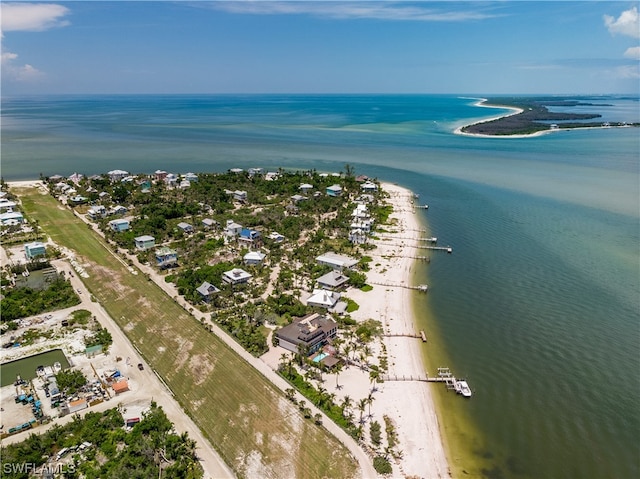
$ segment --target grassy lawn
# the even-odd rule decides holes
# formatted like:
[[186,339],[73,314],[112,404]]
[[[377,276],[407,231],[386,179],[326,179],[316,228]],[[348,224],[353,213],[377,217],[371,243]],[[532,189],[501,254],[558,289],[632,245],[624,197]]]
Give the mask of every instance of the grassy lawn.
[[162,377],[176,395],[177,399],[221,455],[239,476],[320,478],[325,477],[347,478],[356,475],[358,466],[345,447],[323,429],[304,419],[296,407],[289,402],[280,391],[184,310],[143,274],[133,275],[109,250],[103,240],[51,196],[43,195],[33,189],[11,190],[20,196],[28,216],[37,221],[56,243],[75,251],[79,262],[83,264],[91,277],[82,280],[149,363]]

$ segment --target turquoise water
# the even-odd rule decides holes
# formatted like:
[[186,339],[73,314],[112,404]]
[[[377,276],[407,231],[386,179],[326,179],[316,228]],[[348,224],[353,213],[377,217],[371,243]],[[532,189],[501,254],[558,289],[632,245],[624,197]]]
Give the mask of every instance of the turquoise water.
[[314,362],[318,363],[323,359],[328,356],[328,354],[323,352],[314,357],[313,360]]
[[[468,378],[475,395],[470,401],[446,401],[447,413],[467,415],[480,432],[471,453],[491,465],[478,476],[528,478],[640,478],[640,330],[639,130],[634,128],[573,131],[521,139],[483,139],[452,135],[454,127],[500,112],[472,106],[475,100],[444,96],[151,96],[4,98],[2,104],[2,175],[6,180],[36,178],[41,174],[101,173],[115,168],[147,173],[160,169],[176,172],[220,171],[235,167],[293,168],[338,171],[348,162],[360,173],[401,184],[414,190],[430,207],[425,217],[440,243],[453,245],[453,255],[435,255],[422,274],[429,275],[430,294],[421,301],[435,313],[437,334],[428,333],[448,354],[453,372]],[[639,121],[638,99],[606,98],[607,114],[626,122]]]

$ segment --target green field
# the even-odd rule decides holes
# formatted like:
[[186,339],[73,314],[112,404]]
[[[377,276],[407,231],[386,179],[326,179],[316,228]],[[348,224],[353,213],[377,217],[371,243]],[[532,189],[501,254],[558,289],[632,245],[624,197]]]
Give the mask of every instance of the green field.
[[297,408],[285,398],[284,394],[197,321],[143,274],[133,275],[100,238],[84,223],[50,196],[39,193],[34,189],[11,190],[20,196],[28,217],[38,220],[40,225],[57,244],[72,249],[91,277],[83,280],[91,292],[169,386],[179,402],[238,476],[321,478],[347,478],[357,476],[359,466],[347,449],[324,429],[303,418]]

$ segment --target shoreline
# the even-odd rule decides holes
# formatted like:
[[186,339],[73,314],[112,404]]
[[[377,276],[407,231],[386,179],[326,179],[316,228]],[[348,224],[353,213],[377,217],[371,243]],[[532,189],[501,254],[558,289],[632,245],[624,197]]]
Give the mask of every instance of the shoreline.
[[[381,422],[383,414],[389,416],[396,425],[400,447],[404,454],[402,458],[394,462],[394,477],[405,477],[409,476],[435,478],[451,477],[449,462],[430,383],[413,381],[386,381],[379,384],[371,410],[373,420]],[[422,226],[413,210],[412,200],[413,194],[408,188],[381,181],[381,189],[389,194],[388,202],[393,205],[393,212],[389,217],[397,220],[394,233],[384,233],[384,239],[375,239],[376,249],[366,253],[373,258],[371,270],[367,272],[367,283],[402,284],[415,287],[417,272],[418,238]],[[385,335],[414,334],[419,330],[414,302],[415,294],[423,294],[407,288],[373,285],[373,291],[348,290],[346,295],[360,305],[360,309],[351,314],[357,321],[373,318],[381,321]],[[423,355],[424,343],[418,339],[409,337],[386,336],[381,339],[387,352],[389,366],[386,374],[390,376],[425,376],[427,370]],[[345,389],[336,393],[357,398],[370,388],[368,377],[364,384],[361,378],[356,384],[356,375],[347,370],[339,376],[345,378]],[[353,383],[347,384],[347,375]]]

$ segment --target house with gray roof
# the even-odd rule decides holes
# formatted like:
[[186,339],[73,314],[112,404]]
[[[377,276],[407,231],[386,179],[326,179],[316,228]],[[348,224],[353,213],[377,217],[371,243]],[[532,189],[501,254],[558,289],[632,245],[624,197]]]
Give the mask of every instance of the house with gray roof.
[[318,350],[332,339],[336,337],[337,331],[337,323],[325,316],[315,313],[306,316],[294,319],[292,323],[279,329],[275,333],[279,346],[295,353],[306,351],[310,354]]

